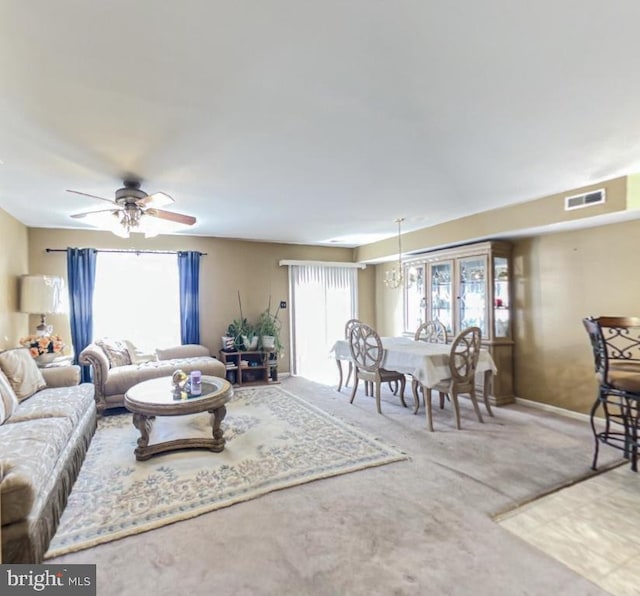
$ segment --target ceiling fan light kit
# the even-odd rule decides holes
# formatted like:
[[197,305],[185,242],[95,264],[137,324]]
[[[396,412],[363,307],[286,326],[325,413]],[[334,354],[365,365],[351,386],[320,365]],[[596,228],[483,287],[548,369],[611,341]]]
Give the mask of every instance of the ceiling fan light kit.
[[156,236],[162,233],[171,233],[177,231],[185,226],[190,226],[196,223],[196,217],[159,209],[175,202],[167,193],[159,192],[149,195],[141,189],[139,181],[125,181],[123,188],[118,189],[113,200],[73,190],[67,191],[77,194],[94,198],[111,203],[113,208],[74,214],[72,218],[85,220],[89,224],[109,231],[123,238],[128,238],[131,233],[143,233],[147,238]]

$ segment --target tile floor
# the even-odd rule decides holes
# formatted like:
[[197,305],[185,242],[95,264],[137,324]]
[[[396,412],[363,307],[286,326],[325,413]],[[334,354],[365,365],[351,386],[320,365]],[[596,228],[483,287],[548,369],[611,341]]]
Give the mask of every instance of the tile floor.
[[496,517],[496,521],[502,526],[561,562],[615,596],[640,595],[640,473],[632,472],[629,464],[621,465]]

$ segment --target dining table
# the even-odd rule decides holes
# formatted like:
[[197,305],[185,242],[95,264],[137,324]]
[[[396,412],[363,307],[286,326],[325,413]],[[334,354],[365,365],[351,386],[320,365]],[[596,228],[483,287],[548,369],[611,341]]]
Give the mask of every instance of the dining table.
[[[403,336],[380,337],[384,354],[381,366],[387,370],[397,371],[411,376],[425,387],[433,388],[441,381],[450,377],[449,361],[451,348],[451,344],[426,342]],[[497,372],[497,368],[488,349],[482,348],[479,354],[476,372],[483,374],[483,395],[486,404],[491,388],[492,377]],[[348,340],[343,339],[335,342],[330,351],[335,358],[339,372],[339,381],[337,391],[341,390],[343,383],[343,376],[342,361],[351,363],[352,359]]]

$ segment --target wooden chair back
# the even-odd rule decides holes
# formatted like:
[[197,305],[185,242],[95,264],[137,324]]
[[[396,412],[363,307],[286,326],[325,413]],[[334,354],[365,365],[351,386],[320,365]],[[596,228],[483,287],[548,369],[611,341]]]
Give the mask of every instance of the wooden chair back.
[[349,340],[351,328],[356,324],[362,323],[361,322],[361,321],[357,319],[353,318],[355,319],[350,319],[346,322],[345,327],[345,333],[344,335],[345,339]]
[[468,327],[460,332],[453,341],[450,352],[449,365],[452,381],[461,386],[473,385],[475,382],[475,376],[481,345],[481,329],[478,327]]
[[359,369],[368,372],[376,372],[380,367],[384,354],[380,337],[376,331],[368,325],[361,322],[357,322],[351,326],[349,334],[349,346],[353,362]]
[[414,340],[419,341],[423,341],[429,343],[448,343],[448,337],[446,328],[442,322],[436,319],[425,322],[419,326],[414,335]]

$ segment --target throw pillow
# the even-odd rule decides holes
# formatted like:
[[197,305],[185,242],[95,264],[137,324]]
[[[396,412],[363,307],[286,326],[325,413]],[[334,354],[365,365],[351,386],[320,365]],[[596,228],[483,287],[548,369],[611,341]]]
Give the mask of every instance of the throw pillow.
[[132,364],[140,364],[157,360],[155,351],[151,352],[147,352],[140,348],[135,346],[133,343],[128,340],[125,340],[131,361]]
[[18,400],[6,376],[0,370],[0,424],[2,424],[7,420],[8,420],[18,406]]
[[0,355],[0,368],[7,378],[18,400],[21,401],[31,396],[39,390],[46,388],[46,383],[39,368],[27,348],[17,348],[4,351]]
[[132,363],[126,344],[122,341],[108,338],[104,338],[95,342],[105,353],[112,368],[120,366],[128,365]]

